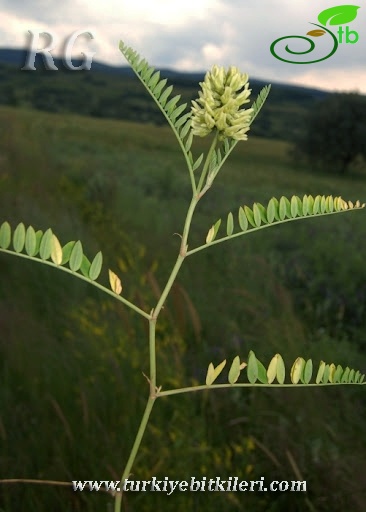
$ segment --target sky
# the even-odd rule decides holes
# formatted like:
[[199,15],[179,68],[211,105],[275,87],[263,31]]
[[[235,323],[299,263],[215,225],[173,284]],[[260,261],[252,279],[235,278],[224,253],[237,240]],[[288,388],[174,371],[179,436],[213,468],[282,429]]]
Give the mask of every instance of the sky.
[[[288,60],[317,60],[327,56],[335,46],[334,39],[338,40],[338,47],[333,55],[319,62],[298,64],[284,62],[272,55],[270,48],[273,41],[286,36],[305,36],[311,30],[320,29],[312,23],[319,24],[318,15],[326,9],[344,5],[344,1],[266,0],[256,1],[236,0],[34,0],[0,0],[0,48],[30,48],[30,30],[33,34],[37,48],[45,48],[48,36],[38,37],[38,33],[47,32],[52,35],[55,47],[51,52],[54,57],[61,56],[68,38],[77,31],[92,33],[93,39],[85,35],[77,38],[73,50],[73,56],[81,58],[80,52],[95,52],[93,59],[111,65],[127,65],[118,48],[121,39],[147,59],[150,64],[158,68],[169,68],[179,71],[207,71],[215,64],[225,66],[234,65],[251,77],[271,83],[288,83],[333,91],[355,91],[366,94],[366,4],[358,9],[353,8],[356,18],[341,25],[325,25],[335,37],[326,32],[320,37],[307,36],[315,45],[314,50],[306,55],[298,56],[286,52],[286,45],[293,51],[307,51],[311,42],[295,38],[279,41],[275,47],[277,55]],[[339,28],[353,32],[348,39],[358,38],[357,43],[346,42],[344,33],[340,43]]]

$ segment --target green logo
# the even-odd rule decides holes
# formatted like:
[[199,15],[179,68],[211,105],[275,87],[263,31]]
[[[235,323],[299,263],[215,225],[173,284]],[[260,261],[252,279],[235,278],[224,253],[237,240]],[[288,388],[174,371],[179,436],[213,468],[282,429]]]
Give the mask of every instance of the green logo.
[[[304,36],[295,35],[285,36],[275,40],[270,46],[270,50],[273,56],[281,61],[294,64],[310,64],[320,62],[330,57],[336,52],[339,43],[354,44],[359,40],[358,33],[354,30],[350,30],[349,26],[344,27],[340,26],[352,22],[357,16],[357,10],[361,7],[353,5],[341,5],[326,9],[318,15],[318,20],[321,25],[314,23],[310,23],[318,28],[310,31]],[[283,58],[278,55],[275,50],[277,43],[286,39],[299,39],[307,41],[311,47],[304,51],[292,51],[287,44],[285,49],[288,54],[295,55],[304,55],[312,52],[315,48],[315,44],[313,40],[306,36],[310,36],[314,38],[320,37],[324,35],[329,35],[333,41],[333,47],[327,56],[315,60],[299,62]],[[336,34],[326,27],[327,23],[332,26],[339,26]]]

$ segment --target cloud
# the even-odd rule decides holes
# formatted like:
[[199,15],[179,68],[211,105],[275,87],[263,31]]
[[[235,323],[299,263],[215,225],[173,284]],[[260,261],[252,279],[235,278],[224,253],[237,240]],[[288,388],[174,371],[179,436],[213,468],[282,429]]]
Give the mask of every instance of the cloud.
[[33,23],[42,23],[46,25],[57,23],[72,23],[79,14],[85,15],[87,12],[86,8],[87,4],[82,0],[62,0],[62,3],[54,0],[53,1],[43,0],[2,0],[2,13],[7,13],[8,15],[12,15],[20,20],[32,20]]
[[[132,46],[152,64],[158,67],[169,67],[183,71],[204,71],[214,64],[235,65],[251,76],[269,81],[288,82],[329,89],[358,89],[366,93],[366,83],[363,70],[365,62],[362,35],[365,19],[362,7],[350,28],[360,33],[360,41],[355,44],[343,42],[331,58],[315,64],[298,65],[283,62],[275,58],[269,51],[272,41],[287,35],[304,35],[314,27],[309,23],[317,23],[319,11],[333,5],[329,0],[324,1],[321,8],[304,0],[263,0],[259,3],[242,0],[186,0],[179,2],[168,0],[65,0],[61,2],[53,0],[2,0],[2,15],[0,21],[0,46],[24,47],[28,30],[43,30],[53,32],[63,41],[75,31],[84,29],[92,31],[95,37],[92,42],[79,38],[75,48],[76,55],[87,48],[96,52],[94,59],[116,65],[125,64],[124,59],[117,47],[120,39]],[[325,36],[313,39],[317,47],[312,55],[324,55],[328,44]],[[306,47],[306,41],[290,41],[303,51]],[[56,48],[55,55],[59,55],[60,49]]]

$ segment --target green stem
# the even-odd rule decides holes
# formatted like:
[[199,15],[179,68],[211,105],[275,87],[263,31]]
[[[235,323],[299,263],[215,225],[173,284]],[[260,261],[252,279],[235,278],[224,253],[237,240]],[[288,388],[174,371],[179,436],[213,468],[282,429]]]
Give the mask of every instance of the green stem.
[[[153,317],[156,321],[161,310],[168,295],[176,277],[183,262],[185,258],[186,254],[179,253],[175,264],[160,298],[153,312]],[[155,346],[154,349],[155,351]]]
[[[135,441],[128,460],[121,479],[121,487],[124,481],[129,475],[134,462],[145,431],[155,399],[159,396],[160,390],[156,386],[157,375],[156,368],[156,322],[174,282],[187,253],[188,246],[187,242],[194,211],[201,196],[200,191],[200,187],[202,187],[203,181],[208,169],[212,153],[214,151],[217,141],[217,133],[209,150],[201,177],[199,186],[193,192],[191,202],[188,209],[184,225],[180,249],[177,259],[159,300],[156,306],[152,311],[149,317],[149,342],[150,364],[150,374],[149,378],[150,392],[149,398],[136,436]],[[116,494],[115,505],[115,512],[120,512],[121,508],[122,496],[123,490]]]
[[150,377],[149,381],[150,387],[150,397],[152,398],[156,396],[156,346],[155,342],[156,324],[156,318],[152,317],[149,322],[149,345],[150,367]]
[[155,401],[154,397],[149,396],[145,409],[135,440],[128,460],[122,476],[120,484],[121,488],[120,492],[116,493],[115,501],[114,512],[120,512],[121,508],[123,489],[124,480],[129,477],[130,473],[142,440]]
[[187,165],[190,177],[191,184],[192,190],[192,194],[195,195],[197,191],[197,187],[196,185],[194,173],[192,165],[188,157],[188,155],[184,148],[183,149],[183,150]]
[[165,396],[169,396],[186,393],[217,389],[247,387],[259,387],[263,388],[267,387],[276,388],[289,388],[322,387],[326,386],[349,385],[366,385],[366,380],[365,382],[359,383],[336,382],[318,383],[310,383],[306,384],[298,383],[299,384],[287,383],[282,384],[276,383],[267,384],[261,383],[257,383],[253,384],[249,383],[229,384],[218,384],[195,386],[188,387],[163,391],[158,391],[155,398],[159,398]]
[[218,133],[217,131],[212,142],[206,158],[206,159],[199,182],[197,186],[196,192],[199,197],[198,198],[202,197],[201,196],[200,191],[201,193],[202,186],[208,170],[211,161],[211,157],[213,152],[215,149],[218,139]]
[[115,503],[115,512],[120,512],[121,508],[124,480],[129,477],[131,469],[133,465],[139,449],[143,436],[145,432],[152,409],[157,395],[156,380],[156,351],[155,346],[156,324],[157,318],[150,314],[149,323],[149,336],[150,376],[149,381],[150,389],[150,393],[140,425],[131,451],[121,478],[121,486],[122,488],[120,492],[116,494]]
[[181,266],[187,254],[188,247],[187,243],[191,224],[194,212],[200,197],[200,192],[203,182],[204,177],[207,172],[213,150],[214,151],[217,141],[218,136],[217,133],[213,140],[206,158],[205,164],[195,193],[193,193],[192,198],[187,213],[184,225],[180,250],[175,264],[164,289],[155,309],[154,308],[153,316],[156,320],[160,312],[169,293]]

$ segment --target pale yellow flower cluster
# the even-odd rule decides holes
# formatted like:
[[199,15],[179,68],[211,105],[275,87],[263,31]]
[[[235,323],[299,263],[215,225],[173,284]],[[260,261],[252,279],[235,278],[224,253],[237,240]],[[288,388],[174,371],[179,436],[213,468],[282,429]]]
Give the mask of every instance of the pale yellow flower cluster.
[[205,76],[204,82],[200,83],[202,91],[199,91],[199,99],[192,102],[192,110],[191,127],[193,134],[202,137],[207,135],[216,129],[219,133],[220,140],[227,138],[232,138],[238,140],[247,140],[247,133],[250,128],[250,122],[253,109],[239,109],[242,105],[249,102],[249,98],[251,91],[249,88],[248,75],[240,73],[237,67],[231,66],[226,72],[225,68],[215,65]]

